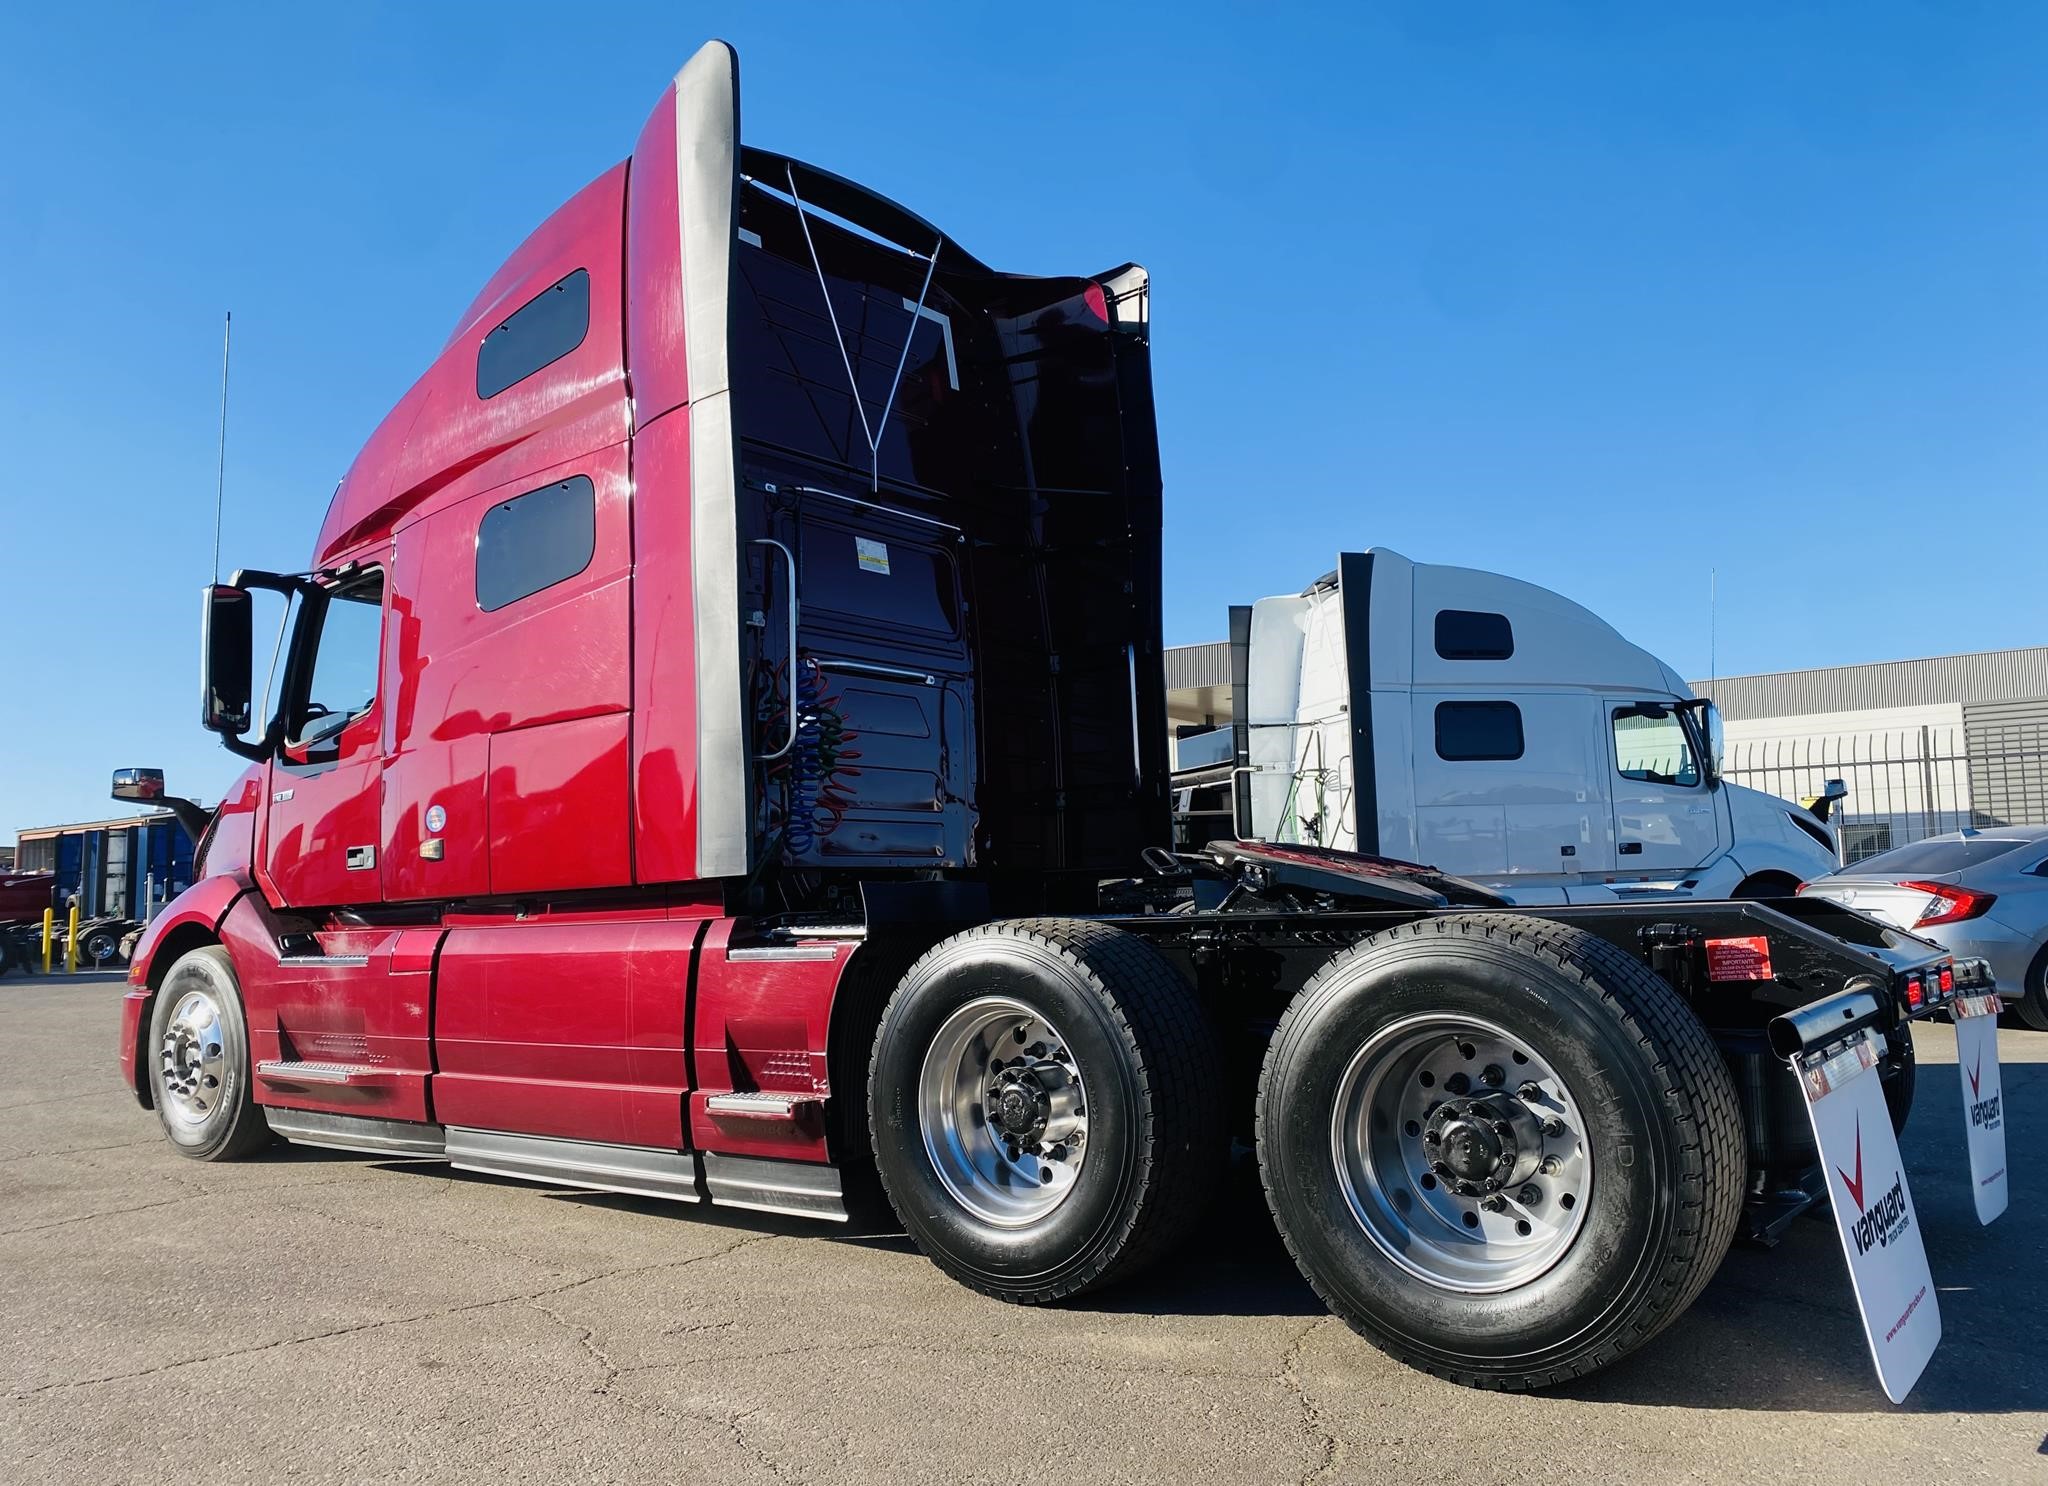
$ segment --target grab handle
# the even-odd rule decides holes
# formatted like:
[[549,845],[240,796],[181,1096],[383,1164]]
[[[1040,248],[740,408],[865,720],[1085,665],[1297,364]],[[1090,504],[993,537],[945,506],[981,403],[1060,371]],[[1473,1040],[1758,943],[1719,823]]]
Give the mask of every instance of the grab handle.
[[752,539],[752,544],[772,547],[782,554],[788,569],[788,656],[792,682],[789,706],[789,732],[783,744],[773,752],[759,755],[760,762],[771,762],[788,755],[796,740],[800,723],[794,689],[794,674],[797,661],[799,610],[797,591],[797,566],[791,550],[777,539],[763,537]]

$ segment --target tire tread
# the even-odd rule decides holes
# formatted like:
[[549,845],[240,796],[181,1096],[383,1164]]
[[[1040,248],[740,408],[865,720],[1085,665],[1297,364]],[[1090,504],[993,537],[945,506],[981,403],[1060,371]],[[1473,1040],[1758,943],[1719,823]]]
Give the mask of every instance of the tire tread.
[[[1082,920],[1043,918],[1000,921],[970,930],[936,946],[911,967],[883,1014],[878,1039],[893,1025],[898,1002],[909,994],[927,961],[973,938],[1028,943],[1058,955],[1092,988],[1134,1055],[1138,1141],[1133,1195],[1124,1205],[1120,1228],[1086,1265],[1060,1272],[1052,1282],[1026,1288],[997,1284],[933,1251],[930,1256],[948,1275],[982,1294],[1018,1304],[1048,1304],[1118,1283],[1156,1261],[1194,1229],[1216,1186],[1225,1129],[1220,1054],[1212,1028],[1192,989],[1173,967],[1142,939],[1111,926]],[[870,1064],[869,1109],[882,1108],[874,1080],[878,1061]]]
[[[1741,1212],[1746,1164],[1741,1110],[1722,1056],[1700,1018],[1669,984],[1616,945],[1577,927],[1518,914],[1484,913],[1424,918],[1377,934],[1335,957],[1303,987],[1277,1025],[1260,1078],[1255,1116],[1261,1180],[1283,1242],[1311,1287],[1333,1312],[1383,1351],[1414,1368],[1465,1386],[1516,1392],[1546,1386],[1596,1371],[1655,1336],[1688,1308],[1715,1273],[1733,1238]],[[1287,1228],[1266,1153],[1267,1101],[1274,1071],[1321,982],[1350,959],[1388,942],[1429,939],[1494,941],[1542,958],[1598,996],[1634,1034],[1650,1070],[1660,1077],[1663,1110],[1679,1133],[1676,1213],[1659,1272],[1632,1313],[1565,1364],[1523,1372],[1449,1367],[1386,1333],[1336,1298],[1308,1268]]]

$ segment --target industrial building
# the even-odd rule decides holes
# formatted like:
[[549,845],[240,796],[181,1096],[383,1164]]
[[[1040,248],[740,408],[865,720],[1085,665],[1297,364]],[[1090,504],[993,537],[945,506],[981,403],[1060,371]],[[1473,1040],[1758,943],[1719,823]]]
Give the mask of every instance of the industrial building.
[[1849,862],[1926,835],[1968,827],[2048,823],[2048,646],[1730,677],[1690,683],[1697,694],[1713,697],[1726,722],[1728,750],[1724,765],[1730,777],[1790,799],[1811,795],[1829,778],[1842,778],[1850,790],[1840,812],[1843,857]]

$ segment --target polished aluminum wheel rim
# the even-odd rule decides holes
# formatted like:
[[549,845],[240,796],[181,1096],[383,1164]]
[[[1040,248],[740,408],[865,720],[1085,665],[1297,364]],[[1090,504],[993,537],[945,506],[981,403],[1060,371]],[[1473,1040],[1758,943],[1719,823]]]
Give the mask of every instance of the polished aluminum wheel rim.
[[1005,997],[984,997],[962,1006],[940,1027],[929,1048],[920,1073],[918,1111],[924,1147],[941,1182],[961,1206],[992,1226],[1019,1227],[1039,1220],[1059,1206],[1073,1190],[1086,1157],[1088,1116],[1082,1073],[1064,1036],[1049,1021],[1022,1003]]
[[1580,1107],[1571,1090],[1531,1045],[1490,1022],[1468,1017],[1428,1013],[1402,1019],[1375,1033],[1353,1057],[1339,1086],[1331,1121],[1332,1153],[1346,1200],[1365,1234],[1391,1261],[1428,1284],[1463,1293],[1496,1293],[1529,1283],[1553,1267],[1571,1247],[1587,1212],[1594,1172]]
[[166,1025],[159,1051],[165,1109],[176,1122],[188,1126],[199,1126],[210,1117],[226,1094],[225,1040],[220,1007],[211,994],[201,989],[182,993]]

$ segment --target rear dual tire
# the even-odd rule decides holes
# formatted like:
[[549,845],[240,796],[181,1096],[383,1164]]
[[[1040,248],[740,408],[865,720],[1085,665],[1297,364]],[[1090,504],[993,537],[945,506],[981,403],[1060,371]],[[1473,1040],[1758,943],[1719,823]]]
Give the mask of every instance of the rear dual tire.
[[[1671,987],[1608,942],[1572,927],[1492,912],[1425,919],[1378,935],[1335,957],[1302,988],[1277,1028],[1261,1076],[1256,1122],[1261,1173],[1276,1222],[1301,1271],[1332,1310],[1368,1340],[1403,1362],[1467,1385],[1513,1389],[1541,1386],[1599,1369],[1648,1339],[1688,1307],[1722,1260],[1740,1216],[1744,1162],[1739,1105],[1723,1060],[1703,1026]],[[1465,1067],[1471,1090],[1436,1101],[1433,1093]]]
[[1220,1062],[1212,1030],[1186,981],[1145,942],[1121,930],[1077,920],[1035,920],[988,924],[942,942],[911,967],[883,1012],[870,1067],[869,1102],[876,1166],[894,1211],[918,1246],[949,1275],[983,1294],[1015,1303],[1050,1303],[1128,1278],[1190,1233],[1220,1180],[1225,1149]]

